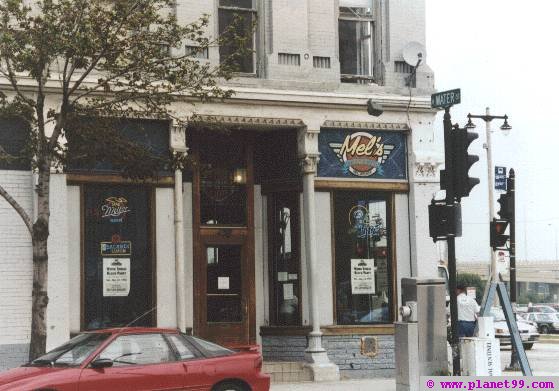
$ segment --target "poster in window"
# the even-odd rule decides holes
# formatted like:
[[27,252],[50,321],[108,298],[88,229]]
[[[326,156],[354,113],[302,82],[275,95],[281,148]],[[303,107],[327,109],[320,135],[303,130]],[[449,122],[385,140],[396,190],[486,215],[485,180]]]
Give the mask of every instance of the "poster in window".
[[351,259],[351,287],[353,295],[362,294],[375,294],[375,272],[374,259]]
[[128,296],[130,292],[130,258],[103,258],[103,297],[111,297]]

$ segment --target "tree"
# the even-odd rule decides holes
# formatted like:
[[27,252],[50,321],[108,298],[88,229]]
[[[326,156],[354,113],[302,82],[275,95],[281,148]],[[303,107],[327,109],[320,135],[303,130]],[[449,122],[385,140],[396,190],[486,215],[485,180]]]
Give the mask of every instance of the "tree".
[[[9,92],[0,95],[0,114],[25,121],[29,141],[20,155],[9,154],[0,147],[0,158],[5,160],[26,159],[38,176],[37,195],[37,216],[35,221],[0,184],[0,194],[19,214],[30,233],[33,250],[32,324],[29,358],[34,359],[46,351],[46,325],[48,256],[47,241],[49,234],[49,182],[52,168],[62,169],[67,161],[94,160],[101,156],[130,177],[146,178],[165,165],[184,162],[153,156],[149,151],[124,138],[114,126],[114,119],[134,117],[163,119],[186,123],[172,109],[172,104],[186,95],[202,101],[227,98],[233,93],[219,86],[220,80],[230,78],[251,37],[239,36],[236,21],[219,37],[210,40],[205,31],[209,21],[207,14],[187,25],[179,25],[173,13],[174,0],[39,0],[30,9],[26,0],[0,0],[0,74],[9,86]],[[218,66],[190,57],[183,52],[185,43],[198,47],[201,53],[213,45],[221,45],[227,42],[235,48]],[[117,149],[92,148],[88,140],[109,140]],[[65,138],[75,142],[64,143]]]
[[482,301],[485,287],[485,283],[479,275],[471,273],[458,273],[457,276],[457,285],[463,285],[467,287],[476,287],[476,300],[479,304]]

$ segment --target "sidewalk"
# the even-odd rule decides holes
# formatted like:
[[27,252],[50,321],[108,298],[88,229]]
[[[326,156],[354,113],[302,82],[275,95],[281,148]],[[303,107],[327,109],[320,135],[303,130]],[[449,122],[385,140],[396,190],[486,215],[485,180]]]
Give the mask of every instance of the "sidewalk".
[[336,382],[320,382],[280,383],[272,384],[270,391],[292,391],[302,390],[309,391],[313,390],[320,391],[370,391],[374,390],[391,391],[395,391],[396,389],[395,378],[377,378],[373,379],[343,380]]

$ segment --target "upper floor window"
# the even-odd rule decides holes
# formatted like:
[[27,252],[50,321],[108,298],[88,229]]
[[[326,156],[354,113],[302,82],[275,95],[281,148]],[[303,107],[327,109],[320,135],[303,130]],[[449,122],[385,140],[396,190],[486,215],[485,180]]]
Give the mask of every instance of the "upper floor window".
[[[220,62],[227,62],[232,66],[234,71],[244,73],[255,73],[254,42],[255,39],[253,26],[256,19],[256,11],[255,0],[220,0],[219,5],[219,13],[218,17],[219,29],[220,34],[225,34],[232,25],[235,28],[234,35],[238,38],[222,44],[219,49],[220,55]],[[243,40],[242,50],[239,50],[239,40]]]
[[340,0],[339,35],[339,53],[341,76],[342,81],[347,82],[364,82],[373,81],[373,23],[372,0]]

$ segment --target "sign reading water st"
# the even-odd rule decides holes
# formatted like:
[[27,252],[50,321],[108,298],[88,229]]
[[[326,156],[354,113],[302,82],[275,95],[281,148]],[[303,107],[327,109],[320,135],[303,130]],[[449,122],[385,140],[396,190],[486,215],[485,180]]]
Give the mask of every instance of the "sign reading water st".
[[460,89],[455,89],[436,93],[431,95],[431,108],[447,108],[452,106],[452,105],[461,103],[461,93]]

